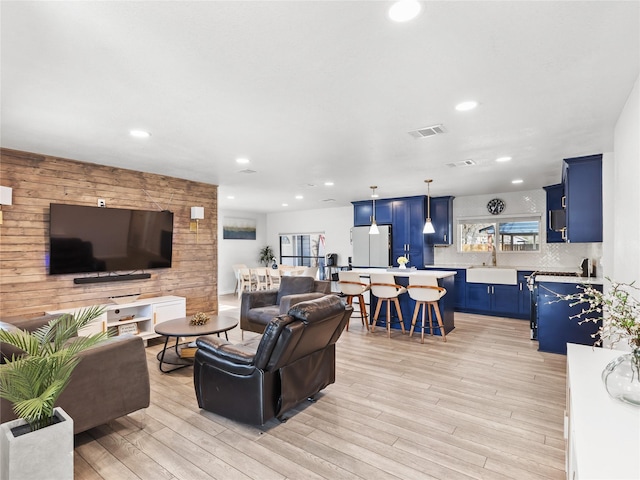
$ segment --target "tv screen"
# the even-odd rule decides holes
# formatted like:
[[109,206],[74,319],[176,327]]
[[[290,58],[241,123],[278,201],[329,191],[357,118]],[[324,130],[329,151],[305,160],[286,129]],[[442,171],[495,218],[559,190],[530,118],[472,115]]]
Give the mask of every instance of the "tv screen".
[[50,204],[50,243],[49,274],[56,274],[99,272],[107,272],[125,270],[138,270],[171,267],[172,253],[173,213],[166,211],[152,211],[106,208],[87,206],[60,204]]

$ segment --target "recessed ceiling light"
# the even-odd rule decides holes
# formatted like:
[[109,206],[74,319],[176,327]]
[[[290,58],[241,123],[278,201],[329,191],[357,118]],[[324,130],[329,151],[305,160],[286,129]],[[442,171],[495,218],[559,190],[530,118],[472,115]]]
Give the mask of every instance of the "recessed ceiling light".
[[392,5],[389,9],[388,14],[390,18],[394,21],[399,22],[405,22],[410,20],[416,17],[419,13],[421,9],[421,6],[419,2],[415,0],[399,0]]
[[289,205],[286,203],[282,203],[283,208],[284,207],[287,207]]
[[521,179],[516,179],[511,181],[512,184],[519,184],[523,183],[523,180]]
[[236,161],[239,164],[246,164],[250,163],[250,160],[248,158],[242,157],[241,158],[237,158]]
[[500,157],[495,160],[497,162],[507,162],[511,160],[512,158],[513,157],[505,156],[504,157]]
[[475,101],[465,101],[456,105],[455,108],[458,111],[468,111],[473,109],[477,107],[479,102]]
[[323,184],[326,186],[334,186],[334,182],[330,181],[328,181]]
[[137,138],[147,138],[151,136],[151,135],[149,132],[141,130],[130,130],[130,135]]
[[234,199],[236,198],[232,195],[230,195],[225,198],[229,199]]
[[304,198],[302,195],[297,195],[296,194],[295,199],[300,200]]

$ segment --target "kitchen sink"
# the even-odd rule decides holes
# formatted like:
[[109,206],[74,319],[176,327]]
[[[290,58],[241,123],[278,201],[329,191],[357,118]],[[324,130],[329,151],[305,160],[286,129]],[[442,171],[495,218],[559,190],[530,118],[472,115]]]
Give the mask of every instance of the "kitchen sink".
[[472,267],[467,269],[466,278],[467,283],[483,283],[494,284],[517,285],[517,270],[510,268],[488,267]]

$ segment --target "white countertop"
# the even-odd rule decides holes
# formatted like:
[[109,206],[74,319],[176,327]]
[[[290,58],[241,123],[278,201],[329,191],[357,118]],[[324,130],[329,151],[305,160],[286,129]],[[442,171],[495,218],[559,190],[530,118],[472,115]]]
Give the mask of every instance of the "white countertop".
[[611,360],[627,352],[573,344],[569,343],[567,351],[567,380],[570,392],[570,437],[574,447],[572,458],[578,474],[575,478],[586,479],[640,479],[640,408],[625,404],[609,397],[601,379],[601,372]]
[[565,283],[586,284],[593,284],[602,285],[603,281],[602,277],[588,277],[566,276],[552,276],[536,275],[535,280],[537,282]]
[[457,273],[456,272],[443,270],[416,270],[406,269],[404,270],[396,268],[391,272],[384,268],[355,268],[351,271],[358,273],[362,276],[368,276],[372,273],[391,273],[395,276],[400,277],[423,276],[430,276],[438,278],[443,278],[453,276]]
[[441,263],[434,265],[425,265],[425,268],[430,269],[460,269],[483,268],[496,268],[513,269],[519,271],[529,271],[533,272],[537,271],[554,272],[578,272],[580,269],[566,266],[564,267],[560,266],[552,267],[532,266],[520,265],[516,266],[506,265],[496,265],[498,266],[484,265],[458,264]]

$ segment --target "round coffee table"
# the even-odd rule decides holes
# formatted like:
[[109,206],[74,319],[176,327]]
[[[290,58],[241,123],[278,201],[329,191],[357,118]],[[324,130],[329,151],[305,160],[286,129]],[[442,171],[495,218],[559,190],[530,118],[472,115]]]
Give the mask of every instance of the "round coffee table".
[[[238,324],[238,320],[232,317],[216,315],[210,315],[210,319],[205,325],[190,325],[191,317],[185,317],[162,322],[155,326],[155,333],[165,336],[164,348],[156,355],[159,362],[159,368],[161,372],[166,373],[194,364],[192,358],[184,358],[180,356],[180,350],[188,344],[179,344],[180,337],[191,337],[215,334],[225,333],[225,337],[228,339],[227,331],[235,328]],[[175,337],[176,341],[174,347],[168,347],[169,337]],[[167,370],[163,369],[163,363],[173,365],[175,367]]]

